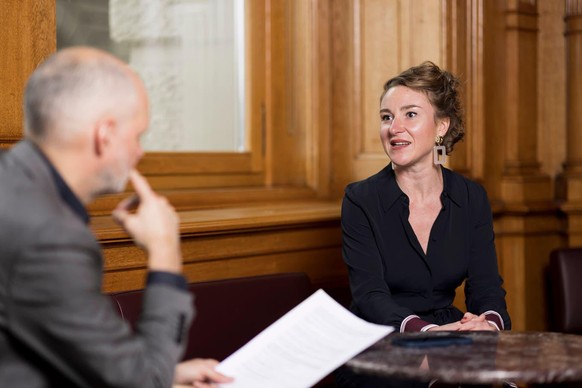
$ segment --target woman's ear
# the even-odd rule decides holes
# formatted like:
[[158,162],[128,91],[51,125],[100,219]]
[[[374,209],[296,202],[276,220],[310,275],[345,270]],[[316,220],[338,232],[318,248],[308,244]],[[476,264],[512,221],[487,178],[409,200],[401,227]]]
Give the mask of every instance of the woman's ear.
[[442,137],[444,137],[448,130],[450,125],[450,118],[446,117],[442,119],[439,119],[437,126],[437,134]]
[[114,119],[110,118],[104,118],[97,121],[94,126],[94,151],[97,156],[101,156],[105,153],[112,142],[113,141],[112,137],[115,129],[115,123]]

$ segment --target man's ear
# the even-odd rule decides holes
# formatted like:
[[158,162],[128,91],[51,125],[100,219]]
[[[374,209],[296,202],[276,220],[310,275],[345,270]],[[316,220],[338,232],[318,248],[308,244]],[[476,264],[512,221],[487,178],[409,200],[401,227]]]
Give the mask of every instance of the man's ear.
[[97,156],[102,156],[107,150],[113,141],[112,137],[114,133],[115,129],[115,123],[114,119],[110,118],[104,118],[97,121],[94,126],[94,151]]

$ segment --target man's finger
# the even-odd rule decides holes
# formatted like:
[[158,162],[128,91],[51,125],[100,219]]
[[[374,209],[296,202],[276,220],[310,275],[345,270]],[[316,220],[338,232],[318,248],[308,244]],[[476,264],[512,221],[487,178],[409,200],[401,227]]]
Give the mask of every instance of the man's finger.
[[113,212],[112,214],[113,218],[117,223],[121,225],[125,225],[125,222],[129,214],[128,211],[122,208],[116,208]]
[[153,192],[147,181],[137,170],[133,169],[130,173],[130,180],[134,189],[137,194],[139,198],[146,198],[152,195]]
[[115,210],[129,210],[127,211],[135,210],[139,206],[140,200],[139,195],[135,194],[130,197],[126,198],[123,200],[117,205]]

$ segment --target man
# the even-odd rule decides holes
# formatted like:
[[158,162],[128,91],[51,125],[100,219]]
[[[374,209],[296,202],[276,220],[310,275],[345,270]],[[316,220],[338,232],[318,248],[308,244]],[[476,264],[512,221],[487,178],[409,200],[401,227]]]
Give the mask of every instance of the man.
[[[187,331],[193,315],[192,302],[183,277],[177,215],[166,199],[155,194],[134,167],[143,154],[138,140],[148,125],[148,107],[144,84],[127,65],[107,53],[89,48],[72,48],[58,52],[37,68],[27,83],[25,94],[25,139],[3,154],[0,163],[0,387],[170,387],[172,382],[206,386],[231,380],[214,370],[215,360],[193,360],[176,365],[184,349]],[[84,207],[101,194],[121,192],[130,179],[140,203],[135,212],[130,212],[131,201],[124,201],[114,210],[114,217],[147,253],[149,270],[142,314],[135,333],[118,317],[109,299],[101,294],[102,258],[100,248],[87,225],[89,218]]]

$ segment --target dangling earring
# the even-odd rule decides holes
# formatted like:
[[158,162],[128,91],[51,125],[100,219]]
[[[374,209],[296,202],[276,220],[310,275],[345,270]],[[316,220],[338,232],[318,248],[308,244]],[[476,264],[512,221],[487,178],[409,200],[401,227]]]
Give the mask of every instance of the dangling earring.
[[443,141],[443,137],[439,135],[437,135],[435,141],[436,145],[433,148],[433,161],[435,165],[443,165],[446,161],[446,147],[442,145]]

